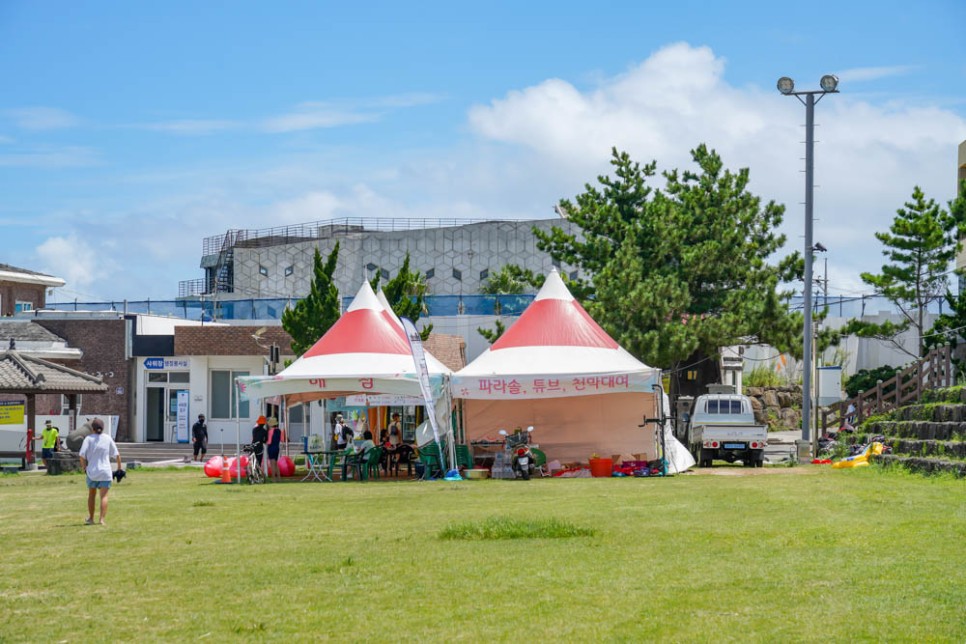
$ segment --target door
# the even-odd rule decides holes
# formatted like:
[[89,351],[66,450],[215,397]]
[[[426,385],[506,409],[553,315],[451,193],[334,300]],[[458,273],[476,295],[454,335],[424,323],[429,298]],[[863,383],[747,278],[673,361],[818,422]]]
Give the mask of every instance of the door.
[[165,388],[159,387],[147,387],[146,414],[146,441],[164,441],[165,420],[166,410]]

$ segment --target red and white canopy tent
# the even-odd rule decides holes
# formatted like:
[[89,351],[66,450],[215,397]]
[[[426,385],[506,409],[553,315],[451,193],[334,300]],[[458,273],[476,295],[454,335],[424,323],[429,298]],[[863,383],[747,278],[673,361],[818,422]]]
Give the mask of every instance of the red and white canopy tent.
[[[364,282],[347,310],[314,345],[286,369],[274,376],[249,376],[236,378],[242,396],[250,399],[283,396],[288,404],[360,394],[394,394],[421,398],[419,379],[409,342],[398,319],[380,301],[368,282]],[[437,417],[446,418],[445,428],[449,427],[448,377],[451,370],[426,351],[427,371],[437,405]]]
[[642,363],[617,344],[576,301],[554,269],[533,302],[490,348],[450,378],[453,397],[464,400],[464,422],[467,440],[498,439],[497,430],[534,425],[533,439],[550,458],[563,462],[586,461],[594,452],[603,457],[620,454],[626,459],[632,454],[645,453],[650,460],[656,457],[653,427],[641,428],[642,418],[654,418],[657,413],[656,396],[652,387],[659,382],[660,372]]

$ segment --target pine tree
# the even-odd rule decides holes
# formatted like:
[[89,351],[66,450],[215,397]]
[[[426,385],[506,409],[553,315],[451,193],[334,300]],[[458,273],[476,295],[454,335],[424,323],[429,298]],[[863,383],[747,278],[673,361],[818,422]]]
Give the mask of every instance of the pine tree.
[[748,342],[767,342],[784,351],[801,352],[802,315],[787,311],[791,293],[780,289],[780,284],[801,274],[801,257],[796,252],[773,266],[767,259],[784,245],[785,237],[775,232],[782,220],[784,207],[748,193],[749,172],[746,168],[734,173],[725,169],[719,155],[702,145],[690,153],[699,171],[665,171],[666,189],[654,190],[646,182],[656,174],[656,165],[634,163],[626,153],[613,152],[614,177],[598,177],[600,188],[589,185],[574,201],[561,200],[560,207],[581,230],[579,236],[568,234],[556,227],[547,233],[535,229],[539,247],[556,259],[581,268],[591,279],[576,285],[574,292],[591,314],[621,345],[646,363],[665,369],[674,369],[696,354],[716,355],[719,347]]
[[329,329],[338,319],[341,313],[341,308],[338,290],[332,279],[336,266],[340,247],[338,241],[324,264],[319,249],[315,249],[313,261],[313,277],[308,295],[294,306],[285,310],[282,315],[282,326],[292,338],[291,348],[295,355],[300,356],[313,346]]
[[[885,247],[882,252],[889,262],[882,266],[881,273],[861,273],[861,279],[898,308],[902,317],[899,323],[886,322],[879,324],[853,319],[841,331],[889,341],[913,357],[920,357],[926,353],[925,317],[930,304],[945,298],[949,285],[948,275],[952,263],[961,246],[958,241],[958,227],[963,215],[962,196],[950,205],[951,212],[947,212],[932,199],[928,199],[917,185],[912,192],[912,199],[899,209],[888,232],[878,232],[874,235]],[[903,347],[898,336],[911,328],[917,333],[917,352],[913,353]]]
[[[419,271],[411,271],[410,266],[410,255],[408,251],[402,265],[394,278],[386,282],[383,291],[390,305],[397,316],[408,318],[415,324],[420,317],[427,312],[425,298],[427,287],[424,277]],[[421,339],[425,341],[432,332],[433,325],[431,324],[420,330]],[[374,291],[378,291],[381,276],[379,271],[370,283]]]

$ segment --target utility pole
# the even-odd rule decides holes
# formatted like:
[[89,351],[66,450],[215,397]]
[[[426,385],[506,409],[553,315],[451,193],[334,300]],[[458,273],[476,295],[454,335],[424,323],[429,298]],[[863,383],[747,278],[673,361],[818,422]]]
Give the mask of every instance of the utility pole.
[[814,131],[814,106],[826,93],[837,93],[838,79],[835,75],[824,75],[820,81],[821,90],[795,92],[794,81],[789,77],[783,77],[778,80],[777,87],[782,94],[795,96],[806,108],[805,206],[804,277],[804,287],[803,377],[802,442],[810,443],[812,413],[811,389],[812,385],[812,334],[812,274],[813,254],[817,249],[813,243]]

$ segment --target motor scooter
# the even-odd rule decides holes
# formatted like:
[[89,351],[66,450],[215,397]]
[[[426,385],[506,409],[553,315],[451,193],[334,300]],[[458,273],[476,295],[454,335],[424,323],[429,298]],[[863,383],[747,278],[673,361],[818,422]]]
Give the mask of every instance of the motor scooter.
[[525,432],[520,431],[510,434],[502,428],[498,433],[504,437],[506,458],[510,462],[515,478],[519,476],[528,481],[534,473],[534,460],[529,444],[529,435],[534,430],[533,426],[529,426]]

